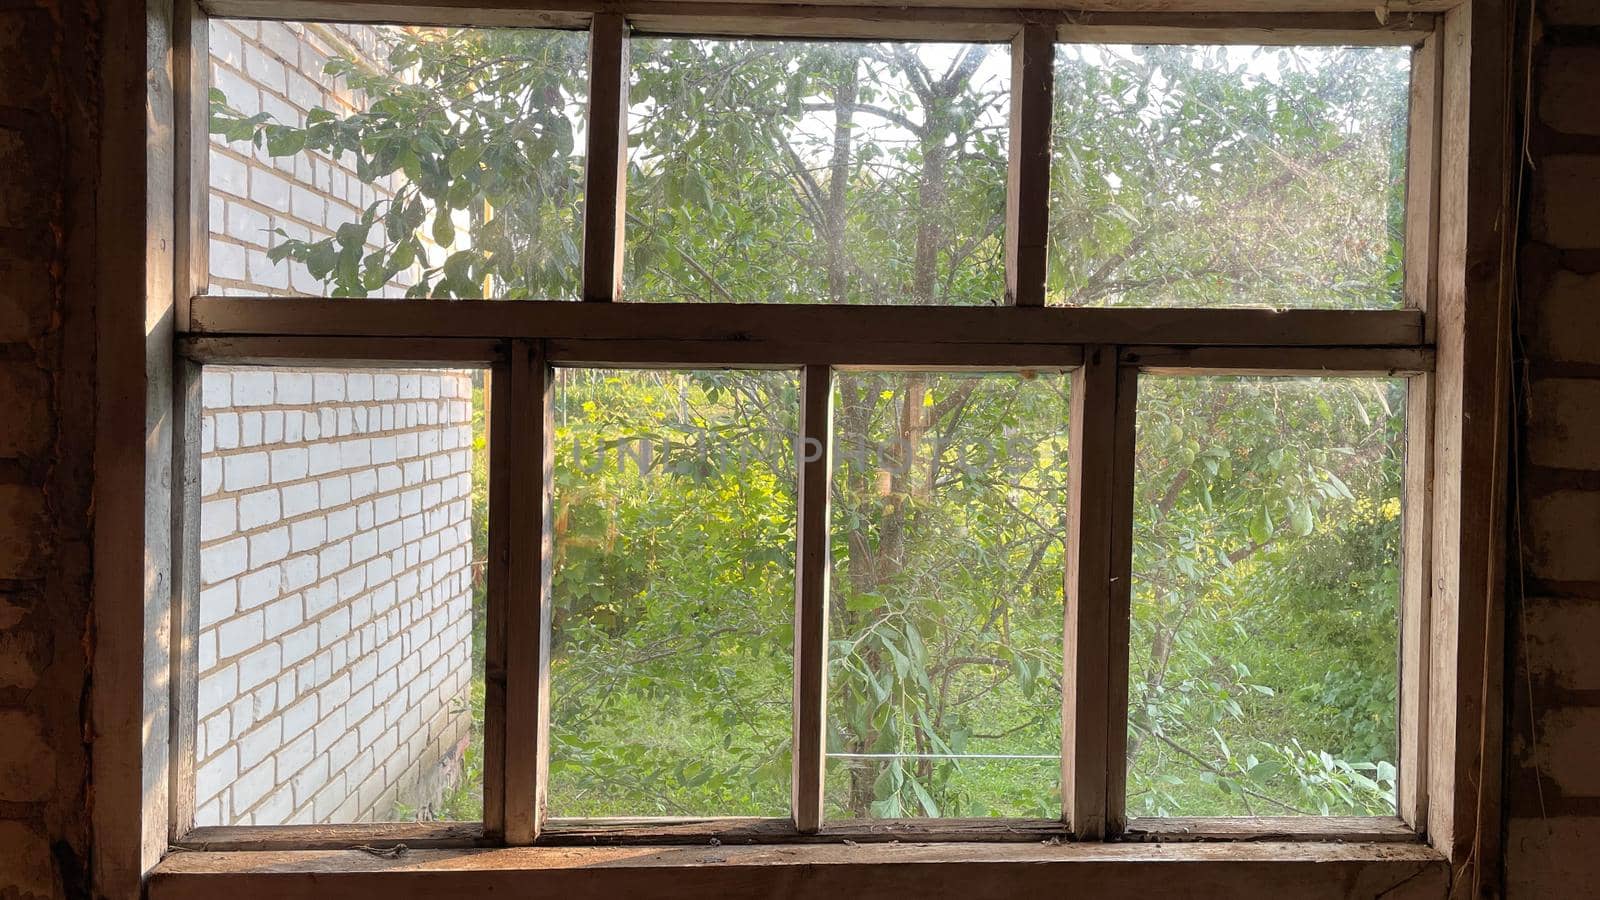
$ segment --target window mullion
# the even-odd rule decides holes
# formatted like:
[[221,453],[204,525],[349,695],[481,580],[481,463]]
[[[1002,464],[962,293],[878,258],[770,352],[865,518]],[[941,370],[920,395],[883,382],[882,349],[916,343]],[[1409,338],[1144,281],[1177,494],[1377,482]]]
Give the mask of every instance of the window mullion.
[[1442,58],[1438,36],[1430,34],[1413,52],[1410,83],[1404,233],[1404,291],[1406,307],[1426,312],[1424,340],[1431,344],[1435,336],[1434,310],[1436,305],[1439,219],[1439,179]]
[[1432,395],[1433,375],[1420,373],[1407,379],[1404,468],[1402,495],[1400,655],[1399,765],[1397,775],[1398,813],[1407,824],[1420,830],[1426,823],[1428,813],[1427,780],[1428,712],[1432,599],[1431,544],[1433,498]]
[[1080,839],[1098,839],[1121,830],[1125,752],[1129,572],[1130,568],[1134,409],[1137,369],[1119,366],[1117,347],[1103,346],[1089,349],[1084,366],[1073,376],[1070,419],[1069,524],[1066,579],[1062,789],[1065,818]]
[[1005,230],[1006,250],[1006,294],[1011,303],[1020,306],[1044,306],[1049,191],[1050,137],[1053,97],[1054,28],[1031,22],[1023,26],[1012,43],[1012,95],[1009,168]]
[[1122,364],[1116,371],[1117,388],[1115,409],[1110,512],[1110,564],[1107,585],[1110,615],[1107,666],[1107,796],[1106,833],[1116,837],[1127,828],[1126,803],[1131,597],[1138,385],[1140,369]]
[[[491,499],[503,498],[504,514],[491,513],[492,564],[502,575],[504,588],[496,594],[491,583],[487,708],[488,733],[503,740],[498,756],[487,751],[490,778],[501,761],[503,834],[506,844],[531,844],[539,835],[545,810],[548,751],[549,642],[551,569],[552,377],[542,342],[518,341],[513,344],[505,390],[496,378],[496,398],[508,401],[493,413],[491,445]],[[491,784],[486,787],[486,826],[491,821]]]
[[174,216],[175,220],[174,319],[179,333],[192,329],[191,305],[194,297],[206,291],[210,277],[209,266],[210,229],[209,116],[210,67],[208,19],[196,0],[181,0],[174,4],[174,116]]
[[[195,826],[198,725],[200,554],[200,496],[202,395],[200,364],[175,357],[171,400],[173,432],[172,654],[170,658],[173,685],[169,759],[169,804],[168,841],[176,840]],[[209,171],[208,132],[210,73],[209,21],[195,0],[179,0],[173,5],[174,127],[173,201],[174,229],[173,316],[175,331],[180,335],[192,327],[191,309],[194,296],[203,292],[209,280]]]
[[833,372],[828,365],[807,365],[803,371],[801,438],[797,449],[798,489],[796,588],[793,769],[792,784],[792,815],[798,832],[813,833],[821,828],[824,783],[829,580],[830,576],[829,541]]
[[484,754],[483,818],[485,834],[493,839],[505,837],[506,686],[506,598],[510,575],[511,539],[509,523],[511,472],[507,454],[513,437],[511,427],[516,418],[512,413],[510,359],[496,362],[487,374],[485,428],[488,438],[488,558],[486,564]]
[[[1433,375],[1425,372],[1410,376],[1407,386],[1402,503],[1399,690],[1399,752],[1396,790],[1397,810],[1402,820],[1415,829],[1425,829],[1428,819],[1428,704],[1431,667],[1433,482]],[[1413,52],[1411,73],[1404,246],[1406,307],[1424,311],[1424,340],[1433,343],[1437,329],[1443,91],[1444,86],[1442,36],[1431,32]]]
[[172,635],[170,664],[176,676],[172,701],[168,841],[177,840],[192,829],[195,823],[199,665],[198,642],[200,614],[200,499],[202,396],[201,365],[181,359],[175,361],[172,392],[174,472],[172,500],[174,512],[172,575]]
[[628,27],[622,15],[605,13],[594,15],[590,38],[589,105],[584,206],[582,298],[587,301],[608,302],[620,298],[623,252],[627,157],[627,134],[629,55]]

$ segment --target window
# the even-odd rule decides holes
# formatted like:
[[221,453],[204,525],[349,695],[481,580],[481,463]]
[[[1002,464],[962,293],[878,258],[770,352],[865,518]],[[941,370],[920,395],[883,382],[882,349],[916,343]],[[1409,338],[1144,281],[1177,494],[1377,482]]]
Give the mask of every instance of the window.
[[826,813],[840,819],[1007,817],[1050,819],[1060,813],[1062,604],[1070,395],[1065,375],[851,371],[838,377],[835,406],[829,671]]
[[792,371],[663,371],[572,369],[556,373],[552,605],[550,810],[553,817],[658,816],[784,816],[789,804],[796,461],[794,439],[799,419],[797,379]]
[[1394,309],[1402,306],[1407,117],[1412,53],[1405,47],[1150,46],[1065,44],[1057,48],[1048,301],[1067,305]]
[[1147,376],[1141,381],[1136,462],[1128,736],[1130,810],[1159,815],[1388,815],[1396,812],[1399,593],[1405,390],[1400,379]]
[[481,816],[486,456],[484,452],[482,372],[457,369],[206,366],[201,375],[196,689],[194,746],[196,824],[204,826],[311,824],[426,819],[477,821]]
[[1006,126],[1009,113],[1009,46],[987,44],[766,41],[657,38],[632,40],[628,253],[624,296],[634,300],[888,304],[994,304],[1003,293]]
[[[401,798],[389,771],[359,799],[304,803],[292,779],[286,816],[267,816],[232,743],[256,735],[232,722],[213,739],[209,679],[253,650],[219,632],[253,626],[291,590],[340,589],[338,565],[319,565],[331,520],[349,508],[384,550],[383,472],[371,501],[319,481],[316,514],[279,511],[294,555],[296,526],[322,521],[316,582],[278,582],[261,589],[249,534],[244,569],[214,563],[254,484],[228,487],[226,459],[279,426],[199,402],[199,478],[221,459],[223,487],[187,503],[198,534],[178,604],[200,631],[175,670],[175,706],[194,718],[192,746],[175,755],[178,844],[239,840],[215,824],[316,823],[325,844],[534,844],[1260,837],[1418,841],[1440,792],[1428,779],[1431,682],[1435,419],[1439,286],[1439,16],[1344,17],[1254,46],[1203,17],[1170,34],[1156,12],[1127,27],[1011,20],[1009,11],[861,21],[796,7],[780,16],[541,12],[505,29],[211,19],[205,108],[189,112],[214,133],[209,154],[190,153],[195,233],[180,350],[212,381],[272,386],[261,412],[298,410],[302,445],[343,434],[344,405],[365,403],[371,455],[391,427],[376,384],[430,384],[415,435],[443,460],[422,473],[420,563],[449,558],[392,598],[429,631],[406,639],[386,713],[417,727],[437,705],[454,724],[417,745],[459,747],[424,794]],[[351,673],[387,645],[361,631],[327,622]],[[286,210],[257,197],[256,181],[289,186]],[[234,597],[209,614],[206,592],[232,580]],[[225,0],[217,10],[264,14],[258,0]],[[354,726],[358,754],[390,740]],[[282,724],[268,755],[299,752]]]
[[339,297],[566,299],[578,294],[586,50],[582,33],[534,29],[425,29],[380,25],[214,19],[210,21],[209,78],[210,286],[215,295],[322,294]]

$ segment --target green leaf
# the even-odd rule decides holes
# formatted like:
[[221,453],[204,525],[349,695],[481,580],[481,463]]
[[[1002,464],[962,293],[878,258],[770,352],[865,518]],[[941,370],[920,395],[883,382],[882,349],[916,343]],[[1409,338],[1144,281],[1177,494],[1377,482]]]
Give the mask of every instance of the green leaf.
[[936,818],[940,816],[939,807],[932,797],[917,778],[911,778],[910,785],[925,815],[931,818]]
[[337,261],[337,255],[335,249],[329,241],[321,241],[311,246],[305,260],[309,274],[319,280],[326,280],[332,271]]
[[447,170],[451,178],[459,178],[464,174],[470,171],[476,171],[485,149],[484,145],[480,143],[473,145],[463,146],[451,152],[447,159]]
[[270,155],[276,157],[292,156],[298,154],[306,145],[307,135],[305,131],[283,128],[271,129],[267,141],[267,150]]
[[451,214],[445,209],[440,209],[435,212],[431,233],[435,243],[443,249],[451,249],[455,241],[455,228]]
[[1263,505],[1258,508],[1249,526],[1249,533],[1251,540],[1257,544],[1264,544],[1273,538],[1274,528],[1272,517],[1267,507]]
[[1305,502],[1295,503],[1291,511],[1291,523],[1296,536],[1303,537],[1310,535],[1314,528],[1314,518],[1310,504]]
[[882,606],[885,601],[881,595],[873,593],[850,594],[846,599],[846,607],[850,612],[864,613],[871,612]]

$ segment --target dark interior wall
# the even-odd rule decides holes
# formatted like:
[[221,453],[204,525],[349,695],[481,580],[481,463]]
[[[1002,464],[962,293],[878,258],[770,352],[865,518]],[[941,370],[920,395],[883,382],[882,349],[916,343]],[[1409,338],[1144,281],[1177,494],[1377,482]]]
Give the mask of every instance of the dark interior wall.
[[[94,428],[95,208],[100,160],[99,21],[110,0],[0,0],[0,899],[84,896],[90,861],[88,751],[91,543]],[[1512,541],[1509,641],[1505,870],[1509,897],[1600,897],[1600,662],[1600,0],[1538,0],[1531,93],[1529,201],[1521,240],[1519,421],[1516,465],[1520,540]]]
[[1538,0],[1527,149],[1533,170],[1525,182],[1530,191],[1520,244],[1520,293],[1517,306],[1522,357],[1516,475],[1520,484],[1520,542],[1513,532],[1511,572],[1506,736],[1506,880],[1510,898],[1600,896],[1600,685],[1600,3],[1595,0]]
[[97,105],[95,82],[98,10],[90,0],[16,0],[0,3],[0,898],[84,896],[89,862],[87,752],[84,713],[87,696],[91,560],[90,541],[94,399],[94,225]]

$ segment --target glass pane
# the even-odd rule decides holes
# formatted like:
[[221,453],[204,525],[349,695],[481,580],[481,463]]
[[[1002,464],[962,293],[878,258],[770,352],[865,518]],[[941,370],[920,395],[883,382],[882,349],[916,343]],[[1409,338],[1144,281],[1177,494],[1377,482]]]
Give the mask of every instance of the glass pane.
[[197,730],[195,743],[196,825],[265,825],[480,819],[482,812],[483,629],[487,467],[481,371],[446,370],[208,367],[203,372]]
[[211,293],[565,299],[578,295],[583,143],[581,116],[587,99],[587,34],[530,29],[465,29],[211,19],[210,29],[211,119],[210,177]]
[[1063,587],[1069,395],[1066,375],[1029,373],[982,375],[850,372],[838,375],[835,403],[830,650],[825,814],[842,819],[997,816],[1059,818],[1060,812]]
[[1405,381],[1377,378],[1146,377],[1140,379],[1129,701],[1128,808],[1131,815],[1394,815],[1397,735],[1398,586]]
[[796,485],[794,437],[798,428],[798,380],[793,372],[675,372],[565,369],[557,372],[553,598],[549,810],[554,817],[789,815]]
[[1003,237],[1009,104],[1009,48],[1003,45],[721,40],[666,38],[633,41],[626,286],[628,299],[853,304],[999,304],[1003,297]]
[[1410,48],[1060,45],[1057,50],[1047,302],[1075,306],[1146,306],[1388,309],[1400,307]]

